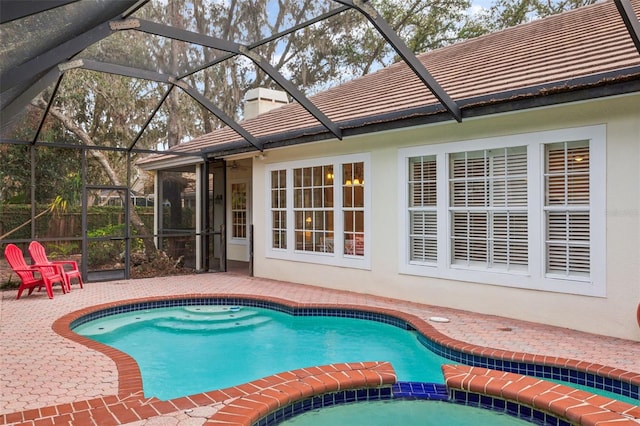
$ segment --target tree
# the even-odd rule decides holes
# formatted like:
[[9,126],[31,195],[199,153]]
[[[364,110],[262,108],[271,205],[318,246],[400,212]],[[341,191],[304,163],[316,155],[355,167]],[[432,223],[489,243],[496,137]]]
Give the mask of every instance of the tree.
[[521,24],[526,22],[580,7],[595,3],[597,0],[495,0],[487,13],[479,19],[488,33]]
[[[65,128],[74,133],[82,142],[85,146],[95,146],[91,136],[83,129],[75,123],[57,107],[50,107],[50,113],[64,124]],[[103,151],[95,149],[88,151],[98,163],[102,166],[103,172],[107,175],[110,182],[113,186],[123,186],[123,183],[109,161]],[[129,207],[131,222],[135,229],[137,230],[139,235],[145,236],[150,235],[145,225],[137,213],[133,205],[131,198],[127,200],[122,200],[123,203],[127,203]],[[145,248],[145,253],[148,258],[154,258],[157,250],[151,238],[142,238]],[[40,108],[45,109],[47,105],[43,98],[37,98],[35,104]]]
[[[460,40],[460,32],[466,21],[465,11],[471,6],[469,0],[437,0],[433,1],[413,0],[380,0],[373,3],[388,23],[400,36],[413,52],[420,53],[446,46]],[[336,42],[336,56],[344,58],[344,65],[356,76],[364,75],[375,69],[386,66],[398,59],[391,47],[368,22],[364,22],[358,14],[352,13],[346,17],[346,22],[336,22],[342,27],[341,36]],[[357,31],[350,30],[355,27]]]
[[[2,144],[0,150],[0,203],[30,203],[31,197],[31,164],[35,161],[35,179],[38,184],[34,189],[36,202],[44,204],[54,200],[56,196],[63,193],[65,199],[75,199],[79,192],[76,185],[78,183],[79,155],[77,151],[65,152],[65,161],[59,161],[65,149],[53,147],[43,147],[34,151],[34,158],[31,157],[31,145],[16,145]],[[6,137],[17,140],[33,140],[41,114],[32,109],[24,115],[23,126],[18,127],[7,133]],[[60,123],[53,123],[49,121],[44,124],[40,132],[40,139],[71,143]]]

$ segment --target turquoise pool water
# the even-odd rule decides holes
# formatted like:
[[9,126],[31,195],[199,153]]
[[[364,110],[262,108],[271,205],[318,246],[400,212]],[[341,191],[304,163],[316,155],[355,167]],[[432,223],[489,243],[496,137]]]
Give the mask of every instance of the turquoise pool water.
[[266,309],[245,307],[233,313],[229,307],[213,306],[186,306],[180,307],[152,309],[108,316],[79,326],[74,331],[116,348],[132,356],[138,363],[141,370],[145,396],[167,399],[233,386],[280,372],[310,366],[346,362],[375,361],[390,361],[400,380],[444,383],[440,365],[448,361],[425,348],[416,338],[416,333],[378,322],[346,318],[307,316],[294,316]]
[[[141,370],[145,395],[168,399],[237,385],[280,372],[310,366],[344,362],[377,361],[391,361],[400,381],[444,383],[440,365],[455,362],[435,354],[418,341],[416,333],[395,326],[374,321],[326,316],[294,316],[269,309],[212,305],[194,305],[165,308],[146,309],[103,317],[75,327],[74,331],[125,352],[136,360]],[[639,400],[614,393],[575,384],[568,385],[639,406]]]
[[484,409],[438,401],[410,400],[390,400],[388,401],[375,401],[352,404],[338,405],[304,413],[280,423],[281,426],[314,426],[337,425],[364,426],[413,425],[430,426],[467,426],[472,425],[515,426],[530,425],[531,423],[506,414]]

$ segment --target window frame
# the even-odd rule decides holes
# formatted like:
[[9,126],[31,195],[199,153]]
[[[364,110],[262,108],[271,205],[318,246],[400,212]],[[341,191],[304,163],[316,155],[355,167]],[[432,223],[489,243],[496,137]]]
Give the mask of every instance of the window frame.
[[[229,200],[228,205],[228,230],[227,237],[230,244],[244,245],[248,245],[248,239],[250,219],[250,202],[251,198],[250,187],[250,181],[247,179],[234,179],[229,180],[228,187]],[[234,236],[234,212],[243,210],[237,210],[233,209],[233,189],[234,185],[238,185],[243,183],[245,186],[245,207],[244,211],[245,217],[245,237],[238,237]]]
[[[321,252],[326,253],[327,239],[331,237],[332,245],[335,238],[335,197],[333,193],[335,186],[335,181],[332,164],[323,164],[318,166],[295,167],[291,170],[293,174],[293,182],[294,204],[292,208],[294,216],[294,239],[295,245],[293,249],[297,252]],[[333,223],[333,228],[328,228],[327,223]],[[305,235],[309,237],[309,245],[307,243]],[[302,239],[300,248],[298,238]],[[300,198],[298,203],[296,197]],[[320,179],[319,183],[316,178]]]
[[[562,145],[562,170],[545,170],[545,185],[546,195],[544,205],[544,210],[546,229],[545,248],[546,254],[552,250],[565,252],[561,259],[556,259],[554,263],[558,264],[560,260],[564,263],[564,268],[556,268],[550,271],[549,258],[546,259],[545,269],[547,275],[561,277],[569,275],[568,270],[573,269],[577,270],[584,261],[581,248],[585,247],[584,241],[591,241],[583,238],[585,230],[590,233],[590,227],[579,226],[573,231],[568,227],[569,222],[575,221],[578,226],[585,219],[584,214],[586,212],[586,221],[590,224],[590,207],[588,203],[578,201],[585,197],[584,190],[584,175],[590,180],[589,167],[591,160],[587,143],[586,150],[587,163],[580,162],[575,169],[569,166],[573,163],[570,157],[574,155],[584,156],[585,141],[576,142],[565,142],[561,144],[546,144],[545,157],[549,158],[550,148],[554,145]],[[551,216],[565,216],[560,221],[563,229],[559,229],[557,219],[551,219]],[[552,237],[549,223],[553,222],[555,230]],[[583,164],[587,164],[587,172],[579,167]],[[554,162],[557,168],[557,154],[554,154]],[[558,189],[558,177],[562,182]],[[562,202],[557,198],[561,195]],[[590,192],[585,195],[590,198]],[[549,192],[550,185],[553,192]],[[561,151],[555,148],[554,152]],[[573,154],[575,149],[578,154]],[[580,272],[574,275],[580,276]],[[557,190],[561,189],[560,195]]]
[[[437,196],[437,179],[431,177],[429,169],[425,171],[433,162],[433,167],[436,167],[437,161],[434,154],[429,156],[420,156],[408,158],[407,169],[407,181],[406,188],[407,192],[408,236],[408,260],[411,264],[422,265],[429,265],[434,266],[437,259],[429,259],[428,252],[437,252],[439,243],[437,232],[435,234],[427,232],[427,228],[429,228],[429,221],[434,215],[437,227],[437,202],[434,201]],[[435,196],[427,196],[428,200],[425,203],[425,198],[421,192],[419,203],[415,198],[416,190],[416,186],[420,186],[423,190],[428,187]],[[415,259],[415,244],[420,244],[422,248],[422,260]],[[414,223],[418,223],[419,219],[423,232],[419,233],[415,232]],[[420,164],[420,172],[421,178],[417,180],[415,166]],[[419,162],[411,160],[420,158]],[[433,203],[428,201],[433,199]]]
[[[475,269],[472,265],[480,265],[479,269],[510,271],[524,268],[516,262],[509,261],[512,256],[516,259],[522,242],[528,240],[527,236],[520,238],[510,238],[510,231],[518,231],[517,221],[510,227],[511,218],[516,219],[523,216],[528,224],[528,206],[522,203],[527,197],[518,196],[518,191],[524,186],[526,193],[527,185],[527,162],[517,158],[526,154],[526,145],[504,148],[448,153],[450,175],[448,176],[449,202],[447,207],[449,220],[452,225],[449,237],[453,242],[451,266],[461,265],[468,269]],[[478,232],[484,232],[484,238],[473,237],[460,232],[460,228],[455,227],[459,217],[467,217],[461,223],[468,232],[475,221],[471,217],[484,218],[484,226],[473,228]],[[496,237],[495,227],[500,216],[505,216],[503,238]],[[524,166],[524,173],[509,173],[510,166]],[[502,245],[505,259],[502,263],[497,253]],[[477,159],[481,159],[482,174],[477,174]],[[460,254],[458,250],[459,246],[465,246]],[[450,167],[456,162],[461,167]],[[461,254],[466,254],[466,259],[460,258]],[[509,248],[513,242],[513,251]],[[464,190],[458,191],[461,186]]]
[[[581,127],[444,143],[403,148],[398,150],[398,177],[401,188],[398,197],[399,270],[401,274],[424,276],[518,288],[601,297],[606,297],[606,124]],[[452,264],[451,235],[452,226],[449,211],[450,190],[449,185],[450,168],[449,155],[456,153],[513,147],[526,146],[527,160],[528,267],[523,270],[490,270],[486,268],[472,268]],[[546,272],[545,225],[545,148],[548,144],[588,140],[590,160],[589,181],[590,243],[590,275],[587,279],[576,276],[560,276]],[[438,243],[436,263],[410,262],[410,236],[408,179],[409,173],[409,159],[422,156],[436,156],[437,203],[436,210]]]
[[[287,197],[288,189],[287,187],[286,170],[276,170],[269,172],[268,188],[267,207],[267,211],[268,219],[266,223],[270,231],[269,236],[272,248],[286,250],[287,248],[287,237],[290,231],[287,228],[287,217],[288,213]],[[277,247],[273,247],[275,234],[279,235]],[[274,174],[278,174],[278,184],[274,186],[273,179]],[[274,196],[279,201],[278,205],[274,207]],[[284,179],[280,178],[280,171],[284,171]],[[282,199],[281,194],[284,190],[284,199]],[[276,223],[281,226],[275,227]],[[278,218],[274,217],[277,213]],[[284,241],[281,240],[284,235]]]
[[[271,196],[265,198],[265,221],[267,227],[265,231],[265,253],[267,258],[279,259],[363,269],[370,269],[372,244],[371,219],[371,164],[370,153],[353,154],[282,162],[265,165],[265,186],[271,190],[271,172],[281,170],[286,170],[286,233],[287,241],[286,248],[273,248],[273,240],[272,213]],[[334,223],[333,234],[333,252],[313,251],[304,251],[296,250],[295,237],[294,181],[293,170],[301,168],[325,166],[333,165],[333,219]],[[344,237],[345,233],[342,177],[344,164],[361,162],[364,166],[364,255],[344,254]]]

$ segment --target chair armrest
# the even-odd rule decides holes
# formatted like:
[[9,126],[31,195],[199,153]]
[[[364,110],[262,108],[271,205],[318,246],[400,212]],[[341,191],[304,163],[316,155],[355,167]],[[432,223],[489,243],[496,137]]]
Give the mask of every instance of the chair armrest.
[[[39,268],[35,265],[29,265],[25,268],[17,268],[11,267],[11,269],[15,272],[38,272],[39,270]],[[42,265],[40,266],[45,266],[43,265]]]
[[61,275],[64,271],[63,266],[52,262],[48,262],[50,263],[43,263],[39,264],[37,263],[29,265],[30,267],[34,267],[36,271],[38,271],[42,268],[53,268],[57,271],[56,273]]
[[11,268],[14,272],[18,273],[19,272],[30,272],[33,274],[37,274],[41,277],[39,278],[35,275],[33,277],[37,279],[43,279],[41,278],[45,276],[44,275],[41,270],[44,267],[51,267],[51,265],[45,265],[39,264],[41,265],[29,265],[28,264],[26,268]]
[[77,262],[72,260],[55,260],[57,261],[52,261],[53,264],[60,265],[69,265],[73,267],[74,269],[78,269]]

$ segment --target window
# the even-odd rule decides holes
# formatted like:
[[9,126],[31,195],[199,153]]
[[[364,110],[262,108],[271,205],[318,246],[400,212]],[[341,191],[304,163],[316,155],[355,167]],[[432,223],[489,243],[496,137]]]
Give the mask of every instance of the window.
[[370,203],[369,189],[365,182],[369,180],[368,153],[338,157],[277,164],[267,166],[267,177],[271,191],[268,208],[271,229],[268,233],[267,254],[270,257],[359,268],[369,268],[369,242],[368,234]]
[[557,274],[567,276],[574,275],[588,277],[590,268],[590,206],[589,147],[586,141],[580,142],[550,144],[546,146],[545,153],[545,214],[546,236],[545,242],[546,258],[546,273],[551,274]]
[[400,245],[404,248],[400,257],[400,269],[403,273],[501,285],[598,296],[605,296],[606,249],[605,200],[606,126],[586,127],[403,149],[399,151],[399,175],[404,181],[405,189],[401,195]]
[[234,239],[246,239],[247,225],[247,183],[232,183],[231,186],[231,237]]
[[344,254],[358,256],[364,256],[364,162],[351,163],[343,164],[342,183],[343,201],[342,206],[344,218]]
[[436,156],[420,156],[409,158],[408,192],[409,196],[409,254],[411,262],[426,263],[434,263],[437,259],[437,230],[436,225],[437,221],[436,200]]
[[512,269],[528,263],[528,219],[527,196],[527,159],[526,146],[449,154],[450,174],[449,180],[450,200],[452,263],[456,265],[477,266],[488,268]]
[[334,229],[333,190],[333,165],[323,165],[313,167],[297,168],[293,169],[294,190],[294,207],[295,227],[294,232],[296,250],[316,252],[333,252],[329,245],[329,241],[333,241]]
[[273,170],[271,173],[271,196],[272,242],[272,247],[279,249],[287,249],[287,212],[286,210],[287,206],[286,191],[287,187],[286,182],[286,170]]

